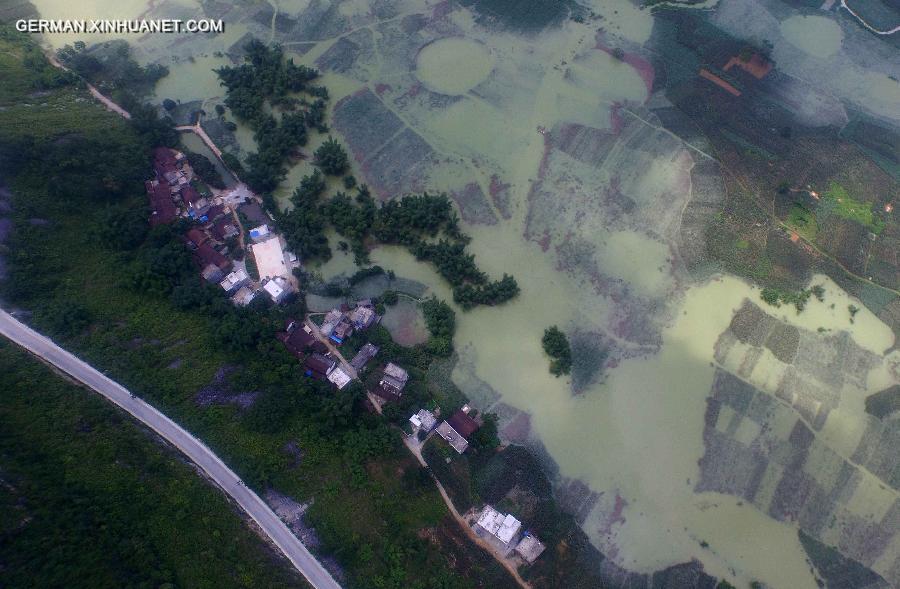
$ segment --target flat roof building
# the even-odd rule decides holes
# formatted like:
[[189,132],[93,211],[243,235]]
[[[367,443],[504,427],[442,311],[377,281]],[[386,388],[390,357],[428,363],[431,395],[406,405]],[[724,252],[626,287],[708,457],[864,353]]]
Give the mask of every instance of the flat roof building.
[[352,379],[340,366],[336,366],[327,376],[328,380],[331,382],[340,390],[349,384]]
[[370,360],[375,357],[378,351],[378,347],[368,342],[362,346],[362,347],[352,359],[351,358],[350,364],[356,371],[361,371]]
[[529,564],[532,564],[546,548],[544,544],[535,536],[529,532],[526,532],[520,542],[516,545],[515,552]]
[[251,247],[256,263],[260,279],[267,278],[283,277],[286,278],[290,276],[290,270],[285,262],[285,258],[280,240],[276,235],[266,240],[252,245]]
[[266,281],[262,288],[264,289],[274,303],[279,304],[285,300],[289,292],[285,287],[287,285],[282,285],[283,279],[277,278]]
[[445,420],[437,427],[436,432],[455,450],[460,454],[464,453],[468,446],[468,441],[451,427],[447,421]]
[[411,416],[409,420],[412,425],[417,429],[422,431],[429,432],[438,424],[436,418],[432,412],[426,409],[420,409],[417,413]]
[[249,282],[249,277],[244,269],[240,268],[225,276],[225,278],[221,281],[220,285],[226,292],[231,293],[244,286]]
[[259,242],[267,239],[270,235],[270,231],[268,225],[264,224],[250,230],[249,235],[254,241]]
[[234,295],[231,299],[234,304],[241,307],[247,306],[256,298],[257,292],[248,286],[242,286]]
[[485,532],[497,539],[504,547],[509,548],[518,537],[521,527],[521,522],[509,513],[505,515],[499,512],[490,505],[486,505],[483,510],[476,523],[476,529],[480,528]]

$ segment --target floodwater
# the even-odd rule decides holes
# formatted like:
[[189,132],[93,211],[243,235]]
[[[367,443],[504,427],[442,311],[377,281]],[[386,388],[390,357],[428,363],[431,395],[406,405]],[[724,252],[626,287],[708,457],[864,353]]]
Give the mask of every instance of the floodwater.
[[797,15],[789,18],[781,23],[781,32],[788,41],[803,51],[813,56],[824,58],[832,55],[840,49],[843,38],[843,33],[840,27],[833,19],[816,15],[803,16]]
[[434,42],[421,49],[417,58],[416,75],[428,88],[440,93],[450,95],[462,94],[473,88],[487,78],[493,67],[493,57],[488,49],[482,44],[468,38],[460,37],[447,37]]
[[[630,43],[646,43],[654,26],[652,14],[625,0],[595,1],[590,6],[599,19],[583,25],[569,21],[533,43],[511,33],[480,30],[469,12],[457,9],[443,24],[448,32],[426,40],[412,53],[377,44],[371,62],[349,74],[325,73],[322,80],[331,95],[330,106],[363,88],[377,89],[380,83],[398,87],[381,101],[421,136],[443,166],[426,170],[429,191],[457,189],[461,178],[471,179],[488,195],[493,173],[508,185],[509,205],[505,214],[488,202],[494,224],[465,224],[479,265],[493,276],[514,274],[523,292],[504,307],[457,311],[459,362],[452,377],[483,411],[499,401],[530,414],[534,438],[543,444],[564,477],[582,480],[602,496],[583,526],[593,542],[621,566],[646,573],[696,557],[709,572],[740,584],[759,579],[774,588],[812,589],[816,586],[794,525],[778,522],[732,496],[695,492],[703,446],[704,413],[714,373],[714,345],[746,297],[762,306],[768,314],[823,336],[846,330],[858,345],[881,357],[894,344],[893,332],[862,305],[852,324],[847,307],[854,301],[831,280],[817,276],[810,283],[825,286],[825,303],[811,300],[803,313],[763,305],[757,288],[733,277],[719,277],[694,285],[679,268],[665,221],[649,230],[629,217],[613,226],[601,205],[577,209],[570,226],[539,218],[546,212],[531,210],[530,196],[546,162],[560,185],[575,188],[555,194],[558,201],[575,206],[599,201],[615,176],[633,196],[637,209],[653,211],[653,200],[682,207],[691,188],[683,179],[691,164],[686,150],[661,148],[665,136],[653,133],[653,123],[646,120],[647,144],[614,147],[605,167],[585,171],[569,159],[547,160],[546,130],[574,123],[614,132],[616,109],[638,109],[649,97],[648,80],[630,59],[619,60],[597,47],[598,42],[617,47],[617,39],[599,41],[598,28]],[[171,60],[161,39],[143,40],[139,57],[167,64],[171,74],[156,87],[156,99],[201,100],[208,113],[223,95],[212,69],[226,62],[214,56],[249,30],[268,36],[269,29],[229,22],[226,40],[199,38],[173,48]],[[539,339],[551,324],[570,332],[603,333],[628,353],[598,381],[576,396],[568,379],[552,377]],[[842,51],[842,31],[829,17],[793,16],[780,23],[784,39],[809,56],[824,57]],[[843,398],[819,435],[843,455],[852,449],[862,432],[865,390]],[[452,293],[431,267],[418,262],[401,247],[378,247],[370,253],[372,262],[403,277],[429,285],[431,294],[452,302]],[[564,266],[562,254],[523,237],[535,216],[549,227],[554,246],[576,237],[602,273],[601,285],[619,290],[598,291],[585,270]],[[626,310],[662,326],[659,347],[638,345],[614,329],[615,317]],[[352,256],[337,251],[337,236],[330,234],[334,258],[310,269],[326,279],[355,272]],[[275,196],[284,207],[300,178],[314,169],[308,161],[297,161]],[[853,497],[860,510],[884,508],[883,496],[870,484]],[[868,393],[889,386],[895,378],[883,363],[869,374]],[[363,1],[342,2],[339,13],[358,20],[357,31],[370,16]],[[402,86],[422,83],[436,94],[434,101],[413,101]],[[330,37],[294,60],[310,65],[335,44]],[[396,333],[412,309],[404,302],[385,319]],[[43,17],[59,18],[62,0],[36,0]],[[308,1],[274,3],[280,14],[301,15]],[[251,131],[240,125],[236,137],[242,153],[254,149]],[[775,374],[775,364],[766,359],[755,384],[766,391],[766,366]],[[310,154],[324,138],[313,133],[303,151]],[[431,14],[431,9],[408,2],[403,9]],[[455,97],[439,109],[432,106],[441,95]],[[140,13],[141,7],[128,0],[120,9]],[[886,77],[881,73],[859,72],[860,79]],[[366,177],[354,161],[352,171],[361,183]],[[409,337],[423,338],[418,322]],[[92,8],[81,4],[77,11],[83,18]],[[655,214],[641,221],[652,225]]]

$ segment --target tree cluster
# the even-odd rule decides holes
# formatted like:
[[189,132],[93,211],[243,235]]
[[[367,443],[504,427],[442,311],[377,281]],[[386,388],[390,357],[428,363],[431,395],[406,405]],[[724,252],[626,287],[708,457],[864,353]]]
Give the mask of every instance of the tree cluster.
[[562,375],[570,373],[572,361],[570,344],[564,333],[556,326],[551,326],[545,330],[542,340],[542,345],[545,352],[551,359],[550,372],[558,377]]
[[[324,132],[326,128],[324,122],[325,102],[327,90],[309,84],[319,76],[315,69],[293,64],[293,59],[285,59],[281,46],[269,47],[255,38],[245,46],[245,63],[239,66],[219,68],[216,72],[227,91],[225,102],[237,118],[246,122],[254,129],[258,150],[248,155],[246,162],[248,169],[244,179],[257,192],[270,192],[276,188],[286,175],[285,163],[298,147],[306,144],[308,127]],[[303,92],[317,98],[312,104],[288,95]],[[282,110],[280,121],[265,110],[267,101],[271,107]],[[301,111],[297,106],[305,106]]]
[[435,297],[431,297],[421,304],[423,314],[430,337],[426,345],[429,352],[438,357],[446,357],[451,355],[453,351],[452,341],[455,331],[455,313],[449,305]]
[[214,188],[221,189],[225,189],[225,184],[221,175],[212,162],[204,155],[189,151],[186,151],[187,158],[190,165],[193,170],[200,178],[205,183]]

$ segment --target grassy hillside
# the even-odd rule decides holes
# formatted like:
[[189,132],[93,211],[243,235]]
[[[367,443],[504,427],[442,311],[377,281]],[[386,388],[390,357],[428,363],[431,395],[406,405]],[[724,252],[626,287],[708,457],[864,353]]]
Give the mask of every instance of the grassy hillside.
[[278,553],[265,545],[244,523],[220,491],[199,477],[177,452],[164,445],[98,397],[63,380],[5,340],[0,343],[0,440],[0,556],[5,586],[12,587],[306,587],[306,583]]

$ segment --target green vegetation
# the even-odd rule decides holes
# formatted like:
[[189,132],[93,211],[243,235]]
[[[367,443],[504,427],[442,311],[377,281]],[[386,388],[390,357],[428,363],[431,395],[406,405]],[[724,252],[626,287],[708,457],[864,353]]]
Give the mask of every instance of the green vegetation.
[[[141,181],[150,174],[149,147],[143,135],[117,117],[106,114],[81,91],[64,86],[54,93],[73,93],[76,107],[71,113],[46,113],[50,117],[75,116],[55,133],[37,113],[30,138],[26,129],[0,127],[0,152],[4,171],[13,193],[13,230],[9,258],[9,275],[0,293],[10,303],[33,312],[33,325],[147,399],[206,442],[259,493],[271,487],[299,501],[312,501],[305,520],[316,529],[324,553],[332,555],[345,570],[347,588],[404,587],[435,589],[514,586],[502,567],[461,538],[435,487],[422,485],[420,467],[386,423],[363,409],[358,385],[336,395],[329,387],[305,377],[301,366],[274,336],[288,318],[304,312],[302,308],[267,307],[265,299],[247,309],[234,309],[216,288],[205,285],[187,261],[176,228],[158,228],[122,251],[115,239],[94,240],[91,230],[109,215],[142,209],[146,200]],[[26,137],[42,153],[63,136],[72,137],[70,150],[82,156],[64,169],[73,186],[90,185],[98,169],[109,170],[118,187],[90,195],[53,189],[58,159],[38,158],[7,166],[17,155],[8,148]],[[393,343],[384,328],[369,330],[384,354],[409,367],[412,379],[403,395],[415,403],[427,398],[423,373],[434,359],[424,347],[404,348]],[[240,570],[229,582],[236,583],[246,575],[251,586],[284,586]],[[228,401],[229,395],[254,392],[256,401],[245,411]],[[50,227],[28,223],[37,212],[50,222]],[[181,503],[167,515],[174,519],[189,510]],[[199,404],[198,395],[212,395],[211,405]],[[207,586],[206,578],[182,586]],[[28,552],[30,558],[44,559],[47,554]],[[120,582],[97,585],[128,586]]]
[[874,215],[872,209],[872,203],[855,200],[841,184],[831,181],[828,189],[822,195],[822,201],[819,208],[819,215],[834,214],[842,218],[857,222],[866,227],[875,234],[881,233],[885,226],[884,220]]
[[824,297],[824,290],[810,289],[801,289],[797,291],[784,290],[772,287],[762,288],[761,295],[762,300],[768,304],[775,307],[779,307],[783,304],[789,304],[794,305],[798,313],[802,312],[805,308],[806,304],[815,291],[817,299],[824,300],[820,296]]
[[219,189],[225,189],[225,184],[221,175],[213,163],[206,156],[184,149],[182,149],[186,154],[189,163],[194,172],[199,176],[201,180],[210,186]]
[[88,49],[84,42],[77,41],[72,45],[67,45],[56,52],[57,60],[85,80],[107,93],[119,96],[123,93],[141,96],[150,92],[158,80],[168,75],[168,68],[159,64],[141,66],[132,58],[128,43],[122,40],[98,44]]
[[455,332],[455,313],[450,306],[433,296],[421,304],[424,318],[430,337],[426,348],[435,356],[444,357],[450,356],[453,351],[452,339]]
[[388,306],[393,306],[397,304],[399,300],[399,296],[397,291],[391,290],[386,290],[381,294],[380,298],[380,302]]
[[850,316],[850,323],[854,323],[856,314],[858,313],[860,309],[856,306],[854,304],[850,304],[849,306],[848,304],[848,309]]
[[5,428],[0,440],[0,504],[7,517],[3,517],[4,584],[13,587],[55,587],[71,585],[74,578],[81,587],[307,587],[291,565],[260,540],[241,520],[220,491],[204,481],[176,452],[161,444],[95,394],[67,383],[5,340],[0,345],[0,418]]
[[816,215],[801,204],[795,202],[784,222],[792,229],[809,241],[815,241],[818,230]]
[[[315,153],[315,163],[326,175],[337,176],[341,175],[346,169],[348,165],[348,158],[346,153],[340,144],[333,137],[329,136],[327,140],[319,146]],[[351,188],[354,183],[346,188]]]
[[[234,67],[221,67],[216,72],[227,91],[225,103],[237,118],[247,123],[254,130],[258,151],[247,156],[246,163],[248,168],[243,178],[256,192],[272,192],[286,176],[285,160],[300,146],[305,145],[308,127],[324,130],[323,120],[327,90],[309,84],[318,77],[318,72],[310,68],[295,65],[291,59],[285,59],[280,46],[269,47],[254,38],[245,47],[247,63]],[[279,109],[281,113],[280,121],[266,111],[266,103],[273,109]],[[316,99],[313,103],[290,95],[301,92]]]
[[564,374],[568,374],[571,369],[572,362],[570,345],[564,333],[556,326],[551,326],[545,330],[542,340],[542,345],[545,352],[551,359],[550,372],[558,377]]

